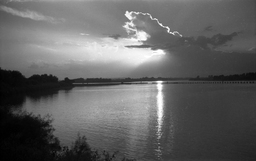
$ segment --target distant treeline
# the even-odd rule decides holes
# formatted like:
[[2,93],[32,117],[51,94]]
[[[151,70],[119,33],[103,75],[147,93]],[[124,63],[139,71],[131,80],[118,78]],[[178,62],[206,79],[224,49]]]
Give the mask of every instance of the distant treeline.
[[18,71],[5,70],[0,68],[0,72],[1,80],[0,79],[1,86],[0,93],[3,94],[16,92],[27,91],[31,91],[40,89],[57,88],[65,86],[72,86],[72,83],[93,83],[116,82],[133,82],[140,81],[138,82],[145,81],[157,81],[161,80],[161,81],[184,80],[194,80],[217,81],[225,81],[248,80],[256,80],[256,72],[245,73],[241,74],[229,75],[226,76],[222,75],[210,75],[207,77],[202,77],[198,76],[194,78],[177,78],[153,77],[131,78],[130,77],[124,78],[91,78],[83,79],[85,78],[69,79],[67,76],[64,80],[60,81],[59,80],[56,76],[45,74],[40,75],[36,74],[31,76],[32,77],[27,78]]
[[247,80],[256,80],[256,72],[251,72],[249,73],[238,74],[223,76],[225,75],[210,75],[207,77],[203,77],[197,76],[196,78],[192,78],[189,80],[203,80],[218,81],[232,81]]
[[226,76],[222,75],[210,75],[207,77],[202,77],[198,76],[194,78],[180,78],[162,77],[151,77],[133,78],[128,77],[126,78],[111,78],[113,79],[107,78],[86,78],[88,79],[81,78],[73,79],[71,80],[67,78],[65,78],[65,82],[76,83],[94,83],[113,82],[134,82],[153,81],[166,81],[185,80],[195,80],[214,81],[226,81],[245,80],[256,80],[256,71],[255,73],[251,72],[252,73],[247,73],[231,75]]
[[186,80],[190,78],[172,78],[156,77],[148,77],[136,78],[132,78],[128,77],[126,78],[86,78],[88,79],[81,78],[73,79],[71,80],[67,78],[65,78],[65,82],[80,83],[95,83],[112,82],[133,82],[150,81],[157,81],[161,80],[162,81],[179,80]]
[[19,93],[28,91],[32,91],[44,89],[58,88],[61,85],[57,77],[50,74],[51,75],[44,74],[40,75],[36,74],[31,76],[32,77],[27,78],[18,71],[6,70],[0,68],[0,81],[1,85],[0,94],[8,94]]

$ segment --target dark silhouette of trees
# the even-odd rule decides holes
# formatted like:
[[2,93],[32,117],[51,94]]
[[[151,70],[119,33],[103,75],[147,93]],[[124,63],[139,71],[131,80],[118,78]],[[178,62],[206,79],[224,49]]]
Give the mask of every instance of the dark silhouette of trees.
[[212,76],[212,75],[208,77],[209,79],[216,80],[224,80],[222,81],[227,80],[231,81],[238,80],[256,80],[256,71],[255,73],[251,72],[252,73],[244,73],[239,75],[239,74],[225,76],[223,75]]
[[41,75],[36,74],[31,76],[32,77],[27,78],[24,76],[18,71],[4,70],[0,68],[0,88],[0,94],[3,95],[8,95],[13,94],[22,93],[30,91],[34,91],[44,89],[50,89],[57,88],[61,86],[65,86],[67,84],[60,84],[58,79],[57,77],[50,74],[50,75],[45,74]]
[[70,79],[67,77],[65,77],[64,81],[61,81],[67,84],[71,84],[75,82],[75,81]]
[[18,87],[22,86],[26,83],[26,79],[25,76],[24,76],[18,71],[4,70],[0,68],[0,72],[1,84],[13,87]]
[[91,83],[98,82],[111,82],[112,80],[111,79],[103,78],[87,78],[86,81],[89,82],[93,82]]
[[202,77],[198,76],[194,78],[189,79],[192,80],[202,80],[219,81],[243,81],[243,80],[245,81],[256,80],[256,72],[252,72],[248,73],[238,74],[230,75],[226,75],[228,76],[222,75],[210,75],[207,77]]
[[24,85],[32,83],[32,84],[49,83],[58,83],[58,79],[57,77],[50,74],[50,75],[45,74],[41,75],[36,74],[31,76],[32,77],[27,78],[24,76],[18,71],[4,70],[0,68],[1,83],[12,87],[17,87],[24,86]]
[[58,79],[57,77],[50,74],[50,75],[45,74],[41,75],[39,75],[35,74],[37,75],[33,75],[27,79],[31,82],[33,83],[31,84],[35,84],[48,83],[58,83]]
[[71,80],[67,77],[65,77],[64,81],[67,82],[69,82]]

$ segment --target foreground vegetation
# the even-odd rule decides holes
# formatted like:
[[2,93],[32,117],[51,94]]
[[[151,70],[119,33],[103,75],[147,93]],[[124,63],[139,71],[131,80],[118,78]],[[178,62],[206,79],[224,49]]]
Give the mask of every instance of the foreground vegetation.
[[134,161],[131,159],[122,158],[117,159],[117,152],[111,154],[105,151],[101,152],[97,150],[93,150],[87,142],[85,136],[78,136],[78,137],[71,147],[61,146],[58,138],[53,135],[54,128],[53,128],[51,123],[52,121],[49,116],[43,117],[39,116],[35,116],[29,113],[23,112],[13,112],[8,108],[1,107],[0,110],[0,141],[1,139],[0,148],[1,153],[0,156],[0,160],[5,161],[18,161],[22,160],[27,161],[113,161],[117,160],[128,161]]

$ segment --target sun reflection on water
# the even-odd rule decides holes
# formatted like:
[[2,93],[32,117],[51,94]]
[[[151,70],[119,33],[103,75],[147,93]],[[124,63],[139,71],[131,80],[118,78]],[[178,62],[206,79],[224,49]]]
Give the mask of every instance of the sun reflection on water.
[[156,150],[159,158],[160,157],[161,157],[162,152],[161,151],[161,145],[160,140],[162,136],[162,132],[163,120],[163,107],[164,101],[163,103],[163,98],[162,87],[163,89],[162,81],[157,81],[157,134],[156,132],[157,138],[157,142],[158,146]]
[[162,90],[163,84],[162,86],[162,81],[158,81],[157,84],[157,91],[158,89],[157,98],[157,139],[159,140],[161,138],[162,132],[163,115],[163,97]]

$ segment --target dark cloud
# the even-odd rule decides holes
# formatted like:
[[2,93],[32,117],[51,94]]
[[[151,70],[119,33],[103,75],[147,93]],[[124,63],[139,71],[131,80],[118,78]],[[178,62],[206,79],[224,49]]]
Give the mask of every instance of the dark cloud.
[[188,44],[198,46],[202,48],[202,49],[206,49],[208,48],[208,44],[211,44],[211,38],[208,38],[204,36],[200,36],[196,38],[191,37],[193,38],[188,39]]
[[256,53],[256,47],[251,47],[253,48],[248,49],[248,51]]
[[234,32],[228,35],[218,34],[217,34],[209,38],[204,36],[200,36],[195,39],[196,38],[188,38],[184,40],[186,40],[188,44],[198,46],[204,49],[210,49],[210,47],[215,48],[217,47],[226,45],[226,43],[230,41],[236,36],[240,33],[238,32]]
[[50,64],[42,61],[38,61],[40,62],[32,62],[28,68],[33,69],[47,68],[49,68]]
[[[176,76],[186,75],[190,76],[197,75],[219,74],[240,73],[256,70],[255,60],[256,62],[256,54],[251,54],[247,52],[243,53],[239,53],[234,51],[230,52],[225,52],[223,48],[232,47],[232,40],[242,32],[234,32],[227,34],[218,33],[212,36],[185,37],[177,32],[171,32],[169,27],[164,27],[158,20],[153,18],[150,14],[137,12],[129,12],[126,16],[130,21],[124,26],[127,30],[128,36],[140,42],[140,45],[128,45],[127,48],[148,48],[152,50],[163,50],[167,52],[160,64],[145,63],[141,65],[134,71],[133,75],[157,76],[161,76],[165,75]],[[213,31],[213,26],[208,26],[203,30],[208,31]],[[250,48],[250,52],[256,49]]]
[[[234,32],[230,34],[226,35],[220,33],[215,35],[211,37],[202,36],[194,37],[183,37],[179,32],[175,31],[172,32],[168,26],[165,26],[158,21],[158,19],[152,17],[149,13],[135,12],[133,11],[129,12],[127,11],[125,15],[130,21],[125,23],[124,27],[127,31],[128,35],[132,38],[142,43],[142,45],[129,45],[125,47],[132,48],[150,48],[153,50],[161,49],[170,51],[178,47],[183,47],[187,48],[189,46],[196,46],[202,49],[216,49],[217,47],[224,46],[236,36],[242,32]],[[212,31],[214,27],[208,26],[203,30],[208,31]]]
[[220,34],[214,35],[211,39],[211,44],[215,46],[218,46],[226,44],[227,42],[232,40],[233,38],[234,37],[238,35],[238,32],[234,32],[228,35],[224,35]]
[[129,45],[124,47],[131,48],[152,48],[152,46],[148,45]]
[[33,63],[28,67],[31,69],[36,69],[40,68],[39,65],[38,65],[34,63]]
[[204,28],[204,31],[213,31],[213,26],[208,26]]
[[202,49],[214,49],[221,46],[224,46],[236,36],[240,33],[238,32],[234,32],[228,35],[218,34],[217,34],[211,37],[201,36],[196,37],[198,38],[192,37],[181,37],[174,42],[168,42],[168,41],[160,43],[150,44],[149,45],[147,41],[141,41],[144,43],[141,45],[129,45],[125,47],[132,48],[150,48],[153,50],[161,49],[164,50],[171,50],[174,48],[180,47],[197,46],[201,48]]
[[115,34],[111,35],[109,35],[107,36],[116,40],[120,38],[122,36],[119,34]]

